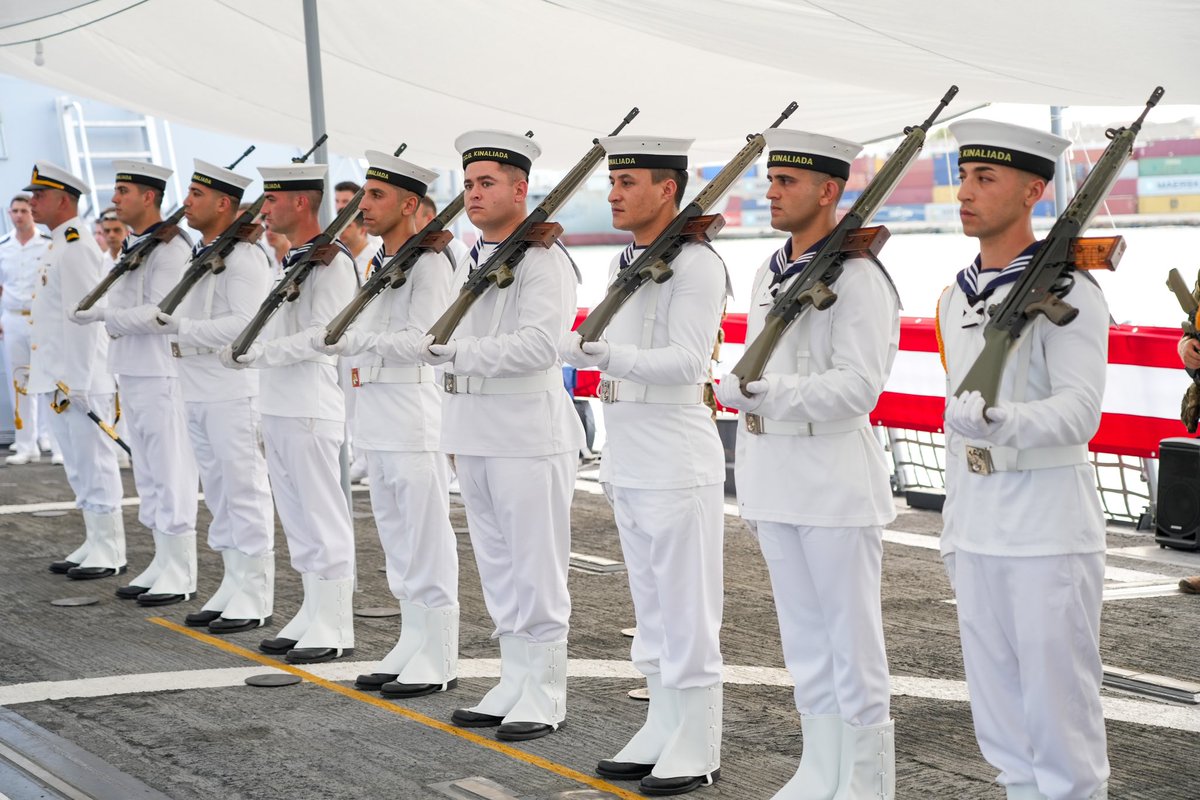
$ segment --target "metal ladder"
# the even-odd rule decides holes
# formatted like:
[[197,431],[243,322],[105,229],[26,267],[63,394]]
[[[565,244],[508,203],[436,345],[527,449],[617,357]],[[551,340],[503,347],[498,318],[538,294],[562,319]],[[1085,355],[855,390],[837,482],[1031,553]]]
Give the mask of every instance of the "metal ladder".
[[[82,177],[92,189],[87,196],[87,206],[79,208],[81,217],[94,216],[106,206],[113,187],[112,183],[97,184],[95,164],[122,159],[147,161],[169,167],[174,173],[167,194],[174,188],[175,205],[182,199],[182,192],[169,121],[162,121],[168,163],[163,163],[157,123],[154,117],[148,115],[120,120],[87,120],[81,103],[66,96],[59,96],[56,101],[67,158],[67,169]],[[138,131],[144,145],[140,149],[97,151],[90,145],[88,131],[97,129]],[[164,208],[172,205],[164,199]]]

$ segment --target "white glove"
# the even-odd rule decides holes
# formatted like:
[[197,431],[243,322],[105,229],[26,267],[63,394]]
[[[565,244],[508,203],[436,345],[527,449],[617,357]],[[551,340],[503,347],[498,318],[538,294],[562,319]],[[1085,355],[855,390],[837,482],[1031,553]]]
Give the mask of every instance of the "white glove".
[[453,361],[458,345],[452,340],[443,345],[435,344],[433,335],[427,335],[422,342],[421,352],[421,359],[427,363],[435,365],[442,364]]
[[147,304],[129,310],[125,321],[127,329],[144,334],[160,334],[165,332],[158,321],[159,310],[156,306]]
[[608,342],[601,340],[591,342],[585,342],[581,344],[581,355],[590,360],[590,365],[598,368],[604,370],[608,368],[611,356],[611,347]]
[[157,332],[163,334],[178,334],[180,327],[180,322],[178,318],[158,310],[155,317],[157,328]]
[[243,369],[252,366],[255,361],[261,357],[264,349],[262,343],[256,342],[242,355],[235,359],[232,352],[232,347],[228,346],[222,349],[219,354],[219,359],[225,367],[233,369]]
[[103,307],[93,307],[86,310],[81,310],[77,309],[71,312],[69,316],[72,321],[78,324],[87,324],[95,322],[104,322],[107,310]]
[[348,335],[345,334],[332,345],[326,343],[327,328],[319,328],[314,331],[311,341],[313,349],[322,354],[338,356],[345,355],[349,344]]
[[1000,404],[987,409],[985,418],[985,402],[980,392],[972,391],[952,398],[947,405],[945,412],[945,427],[958,433],[969,439],[985,440],[994,435],[997,431],[1010,417],[1008,410]]
[[590,355],[581,349],[582,339],[580,335],[574,332],[569,332],[563,337],[559,347],[560,355],[564,361],[578,369],[589,369],[598,367],[601,359],[595,355]]
[[769,382],[765,377],[748,383],[745,388],[750,395],[748,398],[742,391],[739,377],[730,373],[725,376],[715,385],[714,392],[719,403],[723,406],[748,412],[752,412],[761,405],[769,388]]

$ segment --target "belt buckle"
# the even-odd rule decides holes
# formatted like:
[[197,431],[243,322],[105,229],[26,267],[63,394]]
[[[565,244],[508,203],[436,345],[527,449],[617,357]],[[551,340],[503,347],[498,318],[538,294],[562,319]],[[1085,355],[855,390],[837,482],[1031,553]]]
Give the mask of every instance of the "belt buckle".
[[979,475],[991,475],[994,471],[994,463],[989,448],[966,445],[965,449],[968,469],[971,473]]
[[446,393],[453,394],[458,394],[457,383],[457,377],[454,373],[446,372],[443,375],[443,389]]
[[752,413],[745,413],[746,428],[747,432],[751,434],[758,435],[763,433],[762,418],[760,415]]
[[181,358],[182,354],[179,345],[177,341],[170,341],[170,350],[173,357],[177,358]]
[[616,402],[617,396],[617,385],[618,381],[610,379],[604,379],[600,381],[598,392],[598,397],[602,403],[612,403]]

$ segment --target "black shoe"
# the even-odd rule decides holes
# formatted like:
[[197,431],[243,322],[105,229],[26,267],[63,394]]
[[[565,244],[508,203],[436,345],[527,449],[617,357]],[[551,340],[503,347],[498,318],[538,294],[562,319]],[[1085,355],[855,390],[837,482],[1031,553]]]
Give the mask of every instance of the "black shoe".
[[78,566],[78,562],[73,562],[65,560],[52,562],[49,566],[49,571],[56,574],[67,574],[69,570]]
[[74,580],[88,580],[99,579],[116,576],[125,572],[127,568],[125,565],[119,568],[87,567],[76,566],[67,570],[67,577]]
[[145,607],[153,607],[169,605],[186,601],[192,598],[192,593],[182,594],[167,594],[165,593],[153,594],[146,592],[137,597],[138,604]]
[[352,655],[355,648],[293,648],[287,652],[286,659],[288,663],[299,664],[311,664],[331,661],[337,658]]
[[[456,678],[444,683],[431,683],[409,684],[392,681],[384,684],[380,689],[382,696],[388,698],[415,698],[449,690],[455,688],[458,682]],[[360,681],[367,676],[360,676]],[[363,688],[358,686],[358,681],[355,688]]]
[[654,764],[644,764],[633,762],[621,762],[610,760],[601,760],[596,767],[596,773],[603,777],[614,780],[639,780],[647,776],[652,772]]
[[354,688],[364,691],[379,691],[383,685],[393,682],[398,678],[398,674],[378,673],[371,673],[369,674],[360,674],[355,681]]
[[523,741],[537,739],[548,735],[556,730],[558,726],[544,723],[532,722],[508,722],[500,725],[496,733],[496,738],[505,741]]
[[453,712],[451,719],[452,723],[457,726],[470,728],[477,727],[492,727],[500,725],[503,721],[503,716],[490,715],[471,711],[467,709],[458,709]]
[[129,584],[125,586],[119,587],[115,590],[115,594],[118,598],[125,599],[135,599],[149,591],[150,587],[144,587],[133,584]]
[[639,788],[644,794],[654,796],[664,796],[688,793],[703,786],[711,785],[719,779],[720,768],[707,775],[701,776],[686,776],[666,778],[658,778],[649,774],[640,781]]
[[219,617],[208,624],[208,629],[210,633],[219,635],[251,630],[271,623],[273,617],[269,616],[265,618],[231,619]]
[[204,627],[220,617],[220,611],[202,610],[200,611],[187,614],[185,618],[185,624],[190,627]]
[[261,640],[258,648],[263,652],[271,654],[280,655],[285,654],[295,647],[297,640],[280,637]]

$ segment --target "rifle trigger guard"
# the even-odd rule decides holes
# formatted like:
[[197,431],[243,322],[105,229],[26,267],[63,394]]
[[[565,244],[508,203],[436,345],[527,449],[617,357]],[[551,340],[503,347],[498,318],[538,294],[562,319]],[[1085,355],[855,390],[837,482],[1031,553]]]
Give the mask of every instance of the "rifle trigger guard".
[[496,285],[500,289],[506,288],[511,285],[514,279],[514,275],[508,264],[503,264],[495,270],[488,274],[487,279]]
[[650,280],[658,284],[664,283],[673,276],[673,271],[663,260],[658,260],[643,267],[640,273],[643,278]]
[[1049,321],[1057,326],[1063,326],[1074,320],[1078,315],[1078,309],[1053,294],[1048,294],[1040,300],[1030,304],[1025,310],[1025,316],[1031,319],[1040,314],[1044,315]]
[[285,298],[287,302],[293,302],[299,298],[300,294],[300,290],[298,286],[293,283],[288,285],[285,291]]
[[818,281],[809,289],[799,294],[796,298],[802,302],[809,302],[818,310],[827,310],[837,299],[837,294],[831,290],[824,281]]

